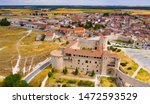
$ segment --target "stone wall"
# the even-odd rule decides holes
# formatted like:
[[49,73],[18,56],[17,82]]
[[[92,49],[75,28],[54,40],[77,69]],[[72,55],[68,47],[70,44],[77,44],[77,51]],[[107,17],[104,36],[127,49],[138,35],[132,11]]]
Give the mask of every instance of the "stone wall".
[[121,85],[123,81],[123,83],[128,83],[135,87],[150,87],[150,84],[148,83],[146,83],[131,77],[124,73],[120,70],[117,70],[117,75],[118,81],[117,81],[120,86],[123,86]]

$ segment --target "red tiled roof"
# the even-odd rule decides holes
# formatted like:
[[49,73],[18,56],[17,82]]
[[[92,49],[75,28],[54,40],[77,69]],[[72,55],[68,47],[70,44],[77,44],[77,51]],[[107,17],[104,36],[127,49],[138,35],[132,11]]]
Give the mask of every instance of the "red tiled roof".
[[49,32],[45,33],[46,36],[53,36],[53,33]]
[[85,29],[81,27],[76,27],[78,28],[74,28],[74,32],[75,31],[85,30]]

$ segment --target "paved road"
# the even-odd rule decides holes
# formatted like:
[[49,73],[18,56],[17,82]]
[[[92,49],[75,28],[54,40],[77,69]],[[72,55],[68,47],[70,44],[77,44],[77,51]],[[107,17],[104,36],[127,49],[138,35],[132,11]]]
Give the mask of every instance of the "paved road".
[[26,77],[23,79],[29,83],[34,77],[48,66],[52,63],[51,62],[50,60],[48,61],[47,61],[35,70],[26,76]]

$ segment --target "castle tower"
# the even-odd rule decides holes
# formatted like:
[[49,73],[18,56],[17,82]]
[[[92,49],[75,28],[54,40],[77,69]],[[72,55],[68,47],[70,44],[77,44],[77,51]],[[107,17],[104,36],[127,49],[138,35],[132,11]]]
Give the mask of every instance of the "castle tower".
[[101,36],[99,41],[100,42],[98,43],[103,45],[103,50],[106,51],[107,51],[107,46],[108,38],[105,36]]

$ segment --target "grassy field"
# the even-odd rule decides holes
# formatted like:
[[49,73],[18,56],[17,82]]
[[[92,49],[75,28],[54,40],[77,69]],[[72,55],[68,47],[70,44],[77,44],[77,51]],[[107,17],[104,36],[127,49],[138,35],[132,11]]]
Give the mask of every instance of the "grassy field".
[[120,10],[116,10],[106,9],[108,10],[104,9],[74,9],[68,8],[70,9],[66,8],[59,8],[57,9],[52,11],[51,13],[115,13],[113,12],[117,13],[115,12],[120,12]]
[[86,72],[79,70],[79,71],[78,75],[73,75],[72,73],[74,69],[67,69],[68,71],[68,73],[64,75],[62,71],[63,70],[57,70],[53,75],[53,76],[48,79],[46,83],[46,87],[57,87],[65,85],[68,86],[74,87],[79,86],[83,86],[87,87],[88,86],[90,87],[94,85],[94,84],[91,80],[95,77],[91,77],[87,74],[86,73]]
[[43,70],[43,71],[33,78],[31,82],[29,84],[34,87],[39,87],[44,79],[48,74],[51,69],[51,67],[47,67],[47,68]]
[[107,77],[100,77],[100,82],[102,87],[117,87],[116,83],[116,79],[115,78]]
[[150,83],[150,74],[145,70],[141,68],[136,77],[135,78],[143,81],[146,82]]
[[124,66],[120,65],[120,67],[124,70],[122,71],[127,72],[131,77],[136,70],[137,70],[138,66],[138,64],[136,63],[126,55],[125,54],[122,50],[121,52],[116,52],[121,59],[121,63],[126,63],[126,66]]
[[65,78],[60,78],[52,77],[48,79],[46,83],[46,87],[94,87],[94,82],[86,80],[80,80]]
[[131,14],[134,15],[139,15],[137,14],[144,15],[150,15],[150,10],[130,10]]

